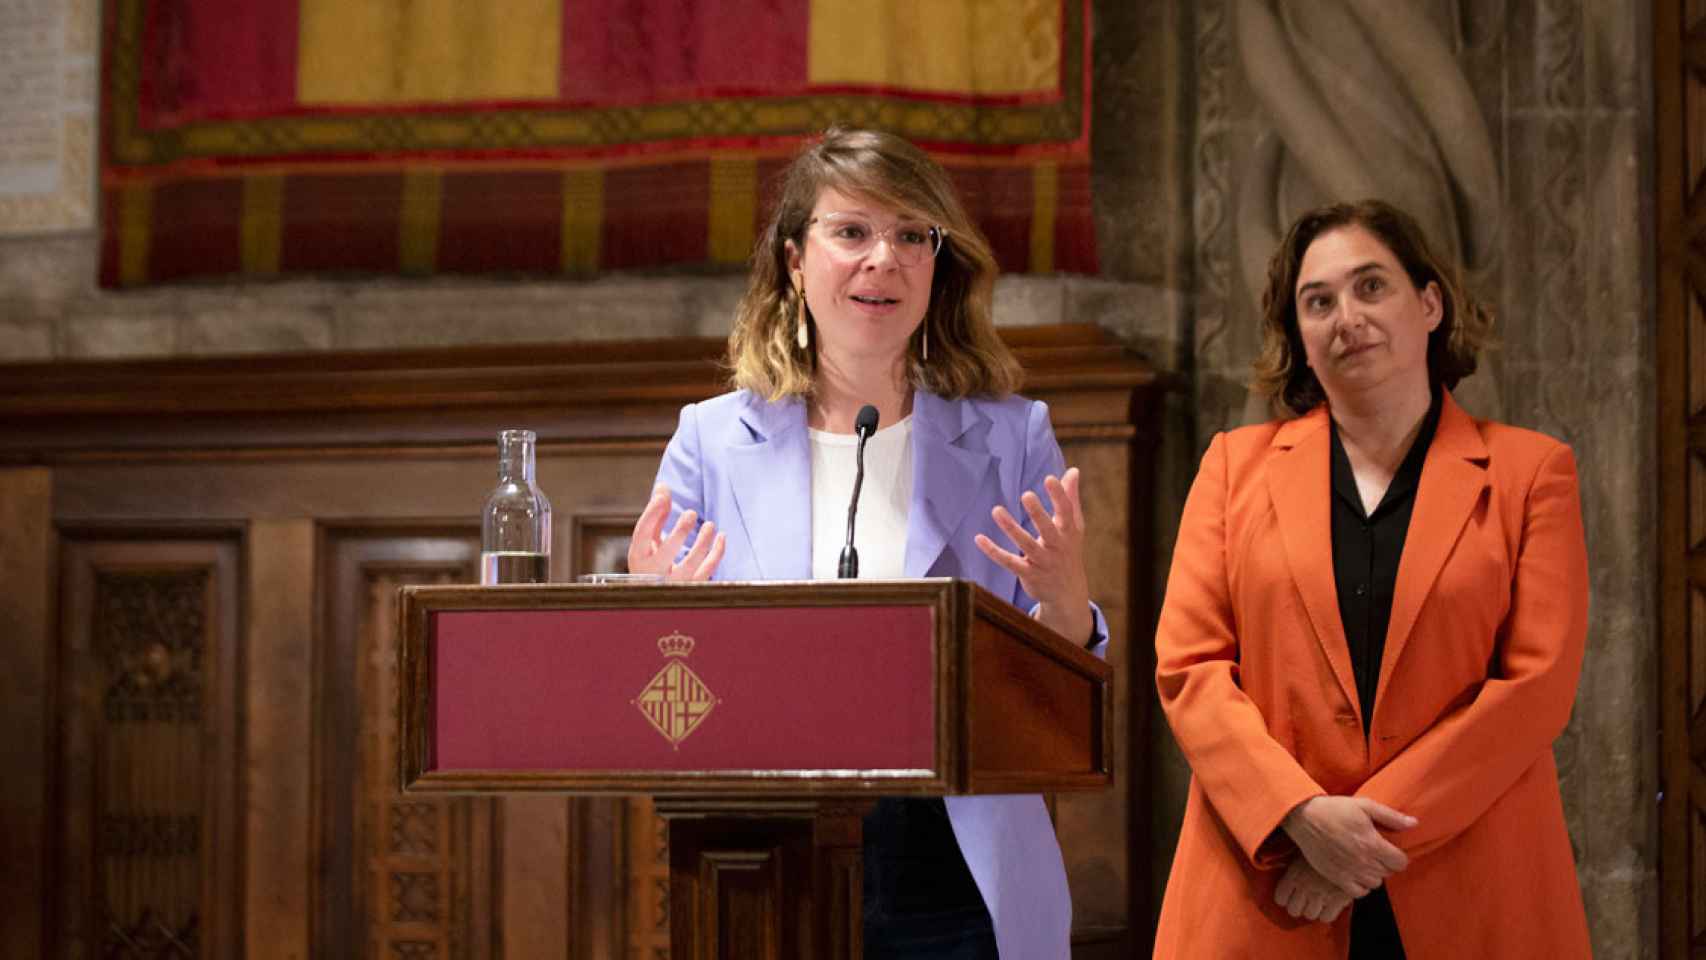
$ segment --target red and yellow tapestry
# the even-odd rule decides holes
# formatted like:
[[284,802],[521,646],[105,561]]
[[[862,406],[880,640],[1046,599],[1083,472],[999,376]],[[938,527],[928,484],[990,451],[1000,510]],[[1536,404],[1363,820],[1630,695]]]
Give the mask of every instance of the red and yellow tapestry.
[[1006,271],[1096,271],[1089,189],[1088,0],[147,0],[110,0],[104,32],[103,285],[133,286],[187,278],[339,273],[480,273],[587,274],[602,270],[745,262],[762,218],[765,186],[804,137],[833,124],[888,129],[924,146],[948,167]]

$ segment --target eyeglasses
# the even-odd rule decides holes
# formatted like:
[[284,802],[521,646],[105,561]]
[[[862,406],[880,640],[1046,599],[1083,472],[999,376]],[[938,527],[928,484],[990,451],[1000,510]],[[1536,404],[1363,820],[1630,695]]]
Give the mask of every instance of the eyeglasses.
[[861,215],[835,212],[812,218],[806,222],[806,227],[818,226],[818,235],[827,248],[839,257],[850,260],[860,259],[874,250],[878,241],[886,241],[895,260],[903,266],[916,266],[936,256],[940,251],[948,231],[944,228],[918,221],[903,220],[881,231]]

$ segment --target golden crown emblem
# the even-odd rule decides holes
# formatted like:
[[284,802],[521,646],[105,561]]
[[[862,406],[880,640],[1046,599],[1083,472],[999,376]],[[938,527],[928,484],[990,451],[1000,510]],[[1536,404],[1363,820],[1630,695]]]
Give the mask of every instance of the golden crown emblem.
[[686,657],[691,653],[696,643],[695,639],[677,631],[659,638],[656,642],[659,650],[664,656]]
[[693,638],[676,631],[656,639],[657,647],[666,659],[666,663],[631,702],[675,749],[696,730],[715,706],[721,702],[684,661],[697,643]]

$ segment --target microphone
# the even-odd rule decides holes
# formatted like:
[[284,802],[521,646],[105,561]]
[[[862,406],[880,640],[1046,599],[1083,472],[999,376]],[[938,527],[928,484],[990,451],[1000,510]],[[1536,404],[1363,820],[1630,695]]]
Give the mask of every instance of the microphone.
[[858,556],[854,545],[855,517],[863,479],[863,455],[866,441],[876,432],[879,417],[877,409],[868,404],[861,407],[855,418],[855,431],[858,437],[856,452],[856,474],[848,514],[846,541],[839,558],[838,577],[842,579],[858,578]]

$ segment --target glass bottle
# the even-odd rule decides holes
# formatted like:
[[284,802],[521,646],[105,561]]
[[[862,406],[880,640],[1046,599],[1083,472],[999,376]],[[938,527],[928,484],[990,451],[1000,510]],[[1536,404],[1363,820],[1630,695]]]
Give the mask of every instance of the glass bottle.
[[486,501],[483,513],[481,584],[540,583],[549,582],[552,535],[551,506],[535,481],[535,433],[527,430],[504,430],[498,436],[499,464],[499,482]]

